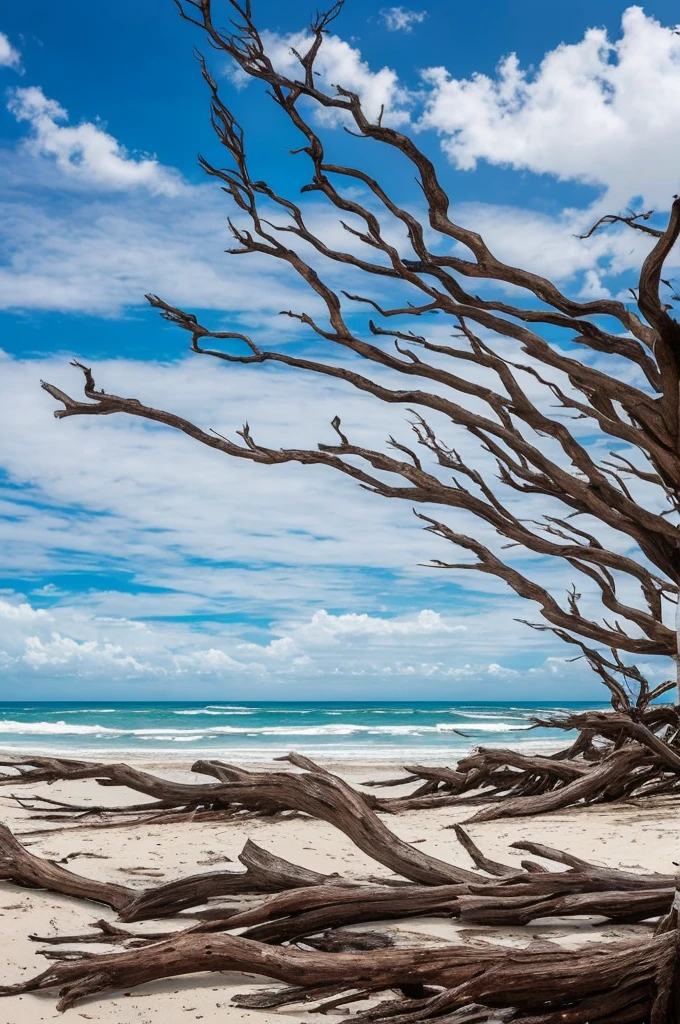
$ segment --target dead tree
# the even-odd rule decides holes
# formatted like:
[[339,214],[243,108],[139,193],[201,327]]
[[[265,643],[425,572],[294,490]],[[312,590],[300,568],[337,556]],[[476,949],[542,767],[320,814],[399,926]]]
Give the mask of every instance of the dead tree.
[[[546,628],[578,648],[608,687],[618,711],[643,706],[676,686],[676,679],[652,687],[635,664],[626,664],[621,655],[677,657],[677,627],[671,620],[680,582],[678,541],[680,325],[672,313],[673,290],[664,295],[663,266],[680,233],[680,199],[675,199],[665,228],[647,226],[649,214],[604,218],[602,222],[643,229],[651,244],[630,303],[608,298],[576,302],[545,277],[499,261],[478,233],[451,220],[448,198],[434,164],[408,135],[390,125],[389,111],[370,117],[358,95],[338,85],[326,91],[315,69],[325,36],[342,3],[314,20],[295,75],[277,68],[252,17],[249,1],[227,0],[233,28],[225,32],[213,18],[213,0],[175,0],[182,16],[206,33],[210,46],[267,89],[279,114],[300,134],[300,146],[292,160],[307,160],[310,178],[302,190],[335,210],[350,243],[345,250],[311,229],[306,206],[250,175],[244,136],[204,58],[199,61],[211,96],[212,125],[228,160],[224,168],[202,157],[200,163],[232,202],[233,257],[258,253],[295,270],[323,314],[285,310],[319,346],[319,358],[269,349],[261,340],[235,330],[216,330],[163,298],[147,296],[160,315],[188,333],[192,350],[230,364],[277,364],[344,382],[380,402],[408,410],[415,440],[414,448],[391,436],[384,449],[363,448],[344,433],[339,415],[331,421],[336,440],[307,449],[270,448],[257,442],[247,423],[233,441],[170,411],[97,389],[91,370],[77,362],[85,377],[85,399],[75,399],[46,381],[42,385],[60,404],[56,417],[127,414],[171,427],[226,455],[270,466],[291,462],[332,467],[374,493],[410,502],[427,530],[473,555],[472,562],[433,561],[438,568],[471,569],[502,579],[516,594],[539,606]],[[315,110],[333,115],[356,139],[372,142],[410,165],[420,185],[422,217],[364,169],[326,155],[330,134],[315,118]],[[434,513],[434,509],[464,509],[510,546],[567,563],[578,581],[563,600],[477,536],[465,534]],[[456,450],[463,433],[474,440],[498,480]],[[336,267],[367,286],[352,294],[332,286]],[[448,338],[428,327],[409,328],[414,318],[427,323],[434,314],[450,328]],[[601,610],[583,609],[582,585],[591,588]],[[551,511],[525,514],[537,495]]]

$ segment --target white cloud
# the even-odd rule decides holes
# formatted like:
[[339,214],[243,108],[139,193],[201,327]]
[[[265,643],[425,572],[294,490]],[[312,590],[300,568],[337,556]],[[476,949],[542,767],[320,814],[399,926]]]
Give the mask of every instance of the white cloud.
[[[460,204],[451,209],[451,215],[457,222],[480,233],[495,255],[506,263],[539,273],[562,285],[574,284],[577,275],[584,275],[579,290],[583,299],[608,296],[607,277],[639,269],[654,240],[649,236],[623,228],[599,232],[586,239],[579,238],[593,223],[593,209],[567,209],[555,215],[514,207],[477,202]],[[666,269],[672,271],[680,265],[680,249],[676,246],[669,256]],[[462,246],[457,246],[462,256],[468,251]]]
[[119,673],[140,673],[152,670],[144,665],[118,645],[93,641],[79,642],[71,637],[65,637],[54,631],[47,642],[36,636],[28,636],[25,641],[25,650],[21,660],[34,669],[43,668],[53,669],[59,667],[76,665],[78,669],[82,668],[94,670],[97,674],[114,669]]
[[[362,613],[333,615],[321,610],[294,622],[275,621],[263,632],[262,643],[245,642],[241,636],[248,627],[244,622],[216,630],[208,645],[205,620],[198,628],[190,622],[145,622],[95,614],[102,595],[92,594],[81,604],[67,593],[47,611],[33,607],[19,595],[9,595],[0,618],[0,668],[8,671],[24,685],[47,685],[52,679],[90,681],[95,695],[99,685],[138,679],[154,689],[162,684],[166,698],[181,692],[188,679],[206,676],[213,681],[225,680],[231,686],[252,687],[250,697],[267,696],[282,680],[303,690],[337,678],[363,677],[377,690],[390,678],[415,678],[443,686],[442,696],[459,696],[445,689],[447,682],[476,685],[503,687],[520,674],[510,666],[489,661],[485,636],[490,627],[489,613],[480,610],[476,615],[445,616],[430,609],[390,618]],[[505,601],[492,610],[497,637],[505,634],[510,624]],[[537,663],[532,674],[543,676],[543,654],[540,647],[531,656]],[[468,626],[457,620],[467,618]]]
[[21,56],[18,50],[12,46],[9,39],[6,34],[0,31],[0,67],[7,67],[15,70],[19,70],[21,66]]
[[309,623],[299,629],[298,636],[312,643],[334,641],[344,641],[348,638],[377,637],[387,637],[429,635],[466,631],[467,627],[462,624],[453,624],[443,619],[441,614],[426,608],[416,615],[403,618],[384,618],[365,614],[349,613],[337,615],[329,614],[325,609],[315,612]]
[[[7,255],[0,268],[0,308],[55,310],[117,316],[124,310],[144,304],[143,295],[150,291],[193,308],[216,309],[248,318],[248,329],[301,302],[292,276],[258,257],[247,261],[226,258],[223,251],[230,242],[224,221],[225,208],[214,188],[204,186],[183,192],[181,197],[158,196],[153,203],[139,195],[118,196],[115,202],[108,197],[63,197],[62,204],[54,202],[54,193],[35,189],[30,197],[19,194],[0,204],[0,240]],[[278,316],[278,336],[291,334],[292,322]]]
[[198,674],[220,675],[238,673],[262,673],[263,669],[261,665],[248,664],[235,659],[220,649],[211,648],[190,653],[174,656],[173,662],[178,672]]
[[[182,306],[218,309],[250,331],[270,324],[280,309],[318,310],[318,300],[307,293],[289,267],[256,255],[245,260],[225,257],[224,250],[231,242],[224,218],[228,205],[211,183],[173,193],[177,175],[152,161],[120,160],[133,177],[148,166],[149,187],[126,187],[108,193],[82,189],[90,170],[82,161],[71,168],[69,134],[86,127],[115,147],[119,144],[95,125],[65,128],[49,117],[48,137],[64,141],[68,167],[65,173],[34,150],[0,153],[0,179],[7,198],[0,206],[0,243],[7,254],[0,268],[0,308],[56,310],[114,316],[140,304],[144,292],[156,292]],[[546,274],[562,285],[582,273],[576,289],[584,298],[608,294],[607,275],[637,267],[650,246],[648,236],[617,229],[599,233],[584,242],[576,237],[593,222],[593,210],[567,210],[554,215],[478,202],[458,205],[451,213],[462,223],[480,232],[500,258]],[[396,104],[402,93],[395,76],[385,69],[374,76],[356,49],[334,36],[326,40],[325,82],[336,80],[370,94],[373,105]],[[303,200],[305,220],[329,245],[357,250],[361,247],[342,230],[335,213],[316,200]],[[16,92],[23,97],[21,109],[61,109],[36,89]],[[358,291],[345,268],[326,264],[320,268],[332,285]],[[289,47],[301,39],[273,37],[277,58],[295,70]],[[296,337],[297,325],[288,319],[276,317],[277,343]],[[171,188],[150,201],[147,193],[156,172]],[[404,237],[386,227],[386,238],[403,251]],[[379,282],[376,298],[389,286]],[[679,263],[676,253],[669,266]]]
[[4,600],[0,600],[0,618],[10,622],[16,625],[23,623],[32,623],[36,620],[49,620],[49,615],[45,610],[39,609],[33,609],[29,603],[23,602],[19,604],[15,604]]
[[520,676],[520,672],[514,669],[509,668],[498,663],[494,662],[489,664],[486,670],[488,674],[493,676],[496,678],[514,678]]
[[407,9],[400,6],[389,7],[380,10],[380,18],[389,31],[401,31],[407,33],[411,33],[414,25],[422,23],[427,16],[428,12],[423,10],[419,11]]
[[[237,636],[236,643],[255,643],[255,649],[228,648],[229,656],[264,664],[327,649],[326,667],[351,646],[360,660],[362,645],[392,649],[401,662],[410,663],[408,646],[423,638],[458,657],[502,661],[498,653],[528,647],[551,653],[558,644],[513,622],[513,617],[537,614],[490,577],[438,572],[417,566],[432,557],[451,557],[450,546],[422,532],[407,503],[384,501],[330,470],[297,466],[260,467],[223,457],[176,433],[123,417],[68,419],[54,426],[52,400],[37,387],[41,377],[73,392],[81,381],[64,358],[2,360],[0,411],[3,468],[11,484],[24,487],[19,500],[14,486],[0,489],[0,544],[6,544],[6,571],[44,576],[95,567],[127,576],[107,593],[82,595],[80,612],[96,616],[108,642],[130,646],[110,620],[192,616],[212,638],[191,641],[192,649],[222,648],[219,614],[291,619],[260,637]],[[391,432],[408,443],[410,436],[404,410],[383,406],[337,382],[319,380],[298,373],[270,374],[259,368],[224,368],[216,362],[195,357],[166,365],[124,359],[99,362],[96,381],[115,393],[130,394],[230,435],[247,418],[261,443],[294,447],[330,437],[329,415],[338,410],[349,435],[358,443],[380,448]],[[574,576],[567,565],[552,566],[514,550],[512,557],[537,579],[563,594]],[[486,463],[474,440],[457,433],[455,441],[463,456],[486,473]],[[488,527],[476,522],[474,534],[495,548],[499,540]],[[56,621],[49,628],[82,641],[101,637],[75,634],[69,624]],[[446,520],[466,533],[472,525],[468,518],[449,509]],[[525,516],[525,499],[509,494],[510,504]],[[541,387],[530,381],[530,395],[541,402]],[[62,603],[61,595],[43,591],[42,598]],[[422,586],[428,586],[427,609],[423,609]],[[454,583],[469,588],[464,595],[451,589]],[[618,550],[623,539],[604,537]],[[575,425],[588,443],[587,426]],[[541,502],[535,513],[553,510]],[[450,425],[441,436],[449,441]]]
[[495,79],[478,73],[469,79],[455,79],[444,67],[426,69],[423,82],[432,89],[419,127],[435,129],[443,135],[442,147],[459,169],[473,169],[479,160],[601,186],[607,190],[607,200],[615,210],[641,194],[645,203],[666,210],[673,194],[680,189],[680,139],[680,34],[644,13],[641,7],[631,6],[623,13],[621,38],[612,42],[604,29],[590,28],[579,43],[560,46],[546,54],[535,74],[523,70],[515,53],[501,60]]
[[176,195],[183,187],[179,174],[175,171],[161,166],[154,157],[133,158],[120,143],[100,126],[91,122],[82,122],[76,126],[60,123],[68,120],[68,112],[57,102],[45,96],[41,88],[33,87],[14,89],[7,107],[19,122],[28,122],[32,133],[26,144],[33,154],[52,159],[63,174],[75,178],[79,183],[108,189],[121,190],[141,188],[160,195]]

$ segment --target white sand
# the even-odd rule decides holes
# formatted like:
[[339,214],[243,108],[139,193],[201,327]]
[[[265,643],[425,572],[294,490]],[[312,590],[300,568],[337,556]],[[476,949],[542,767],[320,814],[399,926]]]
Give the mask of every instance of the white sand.
[[[356,849],[344,835],[323,822],[301,818],[285,821],[256,820],[241,823],[161,825],[147,829],[124,828],[62,832],[23,839],[39,855],[57,859],[77,851],[98,854],[102,859],[79,857],[68,863],[73,872],[143,888],[198,871],[220,870],[229,865],[224,856],[234,861],[248,837],[280,856],[310,868],[352,876],[388,874],[387,870]],[[472,825],[468,830],[480,847],[493,858],[519,864],[522,854],[508,850],[510,843],[524,838],[539,841],[601,864],[668,873],[675,871],[680,847],[680,816],[676,804],[662,799],[593,808],[580,808],[532,819],[516,819]],[[251,988],[254,981],[243,975],[199,975],[147,985],[126,993],[116,993],[80,1003],[63,1015],[56,1012],[54,993],[7,998],[0,1002],[0,1021],[10,1024],[37,1024],[42,1021],[62,1020],[74,1024],[82,1019],[107,1024],[188,1024],[192,1021],[264,1024],[311,1021],[305,1010],[268,1012],[241,1010],[230,1006],[230,995]],[[0,928],[6,960],[0,983],[10,983],[42,971],[47,965],[27,936],[86,932],[96,919],[116,920],[114,912],[104,907],[0,882]],[[510,943],[528,944],[536,937],[550,938],[564,945],[648,933],[646,926],[600,926],[593,920],[552,922],[523,929],[460,929],[453,921],[424,919],[404,921],[398,929],[409,942],[470,941],[480,936]],[[416,811],[388,817],[388,825],[401,837],[433,855],[469,867],[469,860],[446,825],[462,820],[472,812],[445,807],[437,811]],[[142,801],[125,790],[99,787],[92,780],[73,783],[16,787],[18,792],[84,803],[117,804]],[[17,833],[43,826],[11,803],[10,787],[0,789],[0,819]],[[400,766],[361,766],[351,763],[333,768],[354,784],[366,778],[400,775]],[[190,779],[189,773],[173,766],[153,769],[168,777]],[[158,930],[157,921],[133,926],[140,930]],[[105,944],[81,947],[94,952],[110,950]],[[400,790],[381,791],[395,796]],[[397,927],[389,922],[379,928]]]

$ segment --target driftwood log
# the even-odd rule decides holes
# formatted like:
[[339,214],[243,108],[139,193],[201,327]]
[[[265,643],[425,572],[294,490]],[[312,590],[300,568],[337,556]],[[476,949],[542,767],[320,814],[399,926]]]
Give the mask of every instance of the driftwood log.
[[674,1024],[678,1019],[678,926],[642,942],[576,951],[544,947],[512,950],[512,970],[508,970],[509,948],[490,944],[476,946],[450,945],[431,948],[374,950],[369,953],[333,953],[276,947],[239,936],[184,934],[134,950],[97,955],[74,952],[66,961],[56,963],[34,978],[0,989],[0,996],[57,988],[59,992],[58,1008],[63,1011],[83,998],[109,990],[119,990],[160,979],[209,971],[248,971],[289,985],[289,989],[237,998],[239,1006],[263,1007],[314,1001],[319,1009],[331,998],[334,1006],[400,988],[402,994],[356,1015],[356,1019],[406,1023],[444,1018],[448,1021],[498,1021],[497,1009],[507,1011],[504,1019],[529,1024],[643,1024]]
[[[674,875],[642,874],[601,867],[537,843],[519,842],[514,847],[565,866],[568,870],[549,870],[527,859],[519,869],[487,859],[459,825],[455,831],[479,870],[466,872],[469,882],[454,884],[436,884],[439,861],[435,861],[431,883],[389,885],[389,880],[362,882],[310,871],[275,856],[248,841],[238,859],[247,871],[206,872],[141,890],[123,885],[96,881],[77,874],[26,849],[5,826],[0,826],[0,877],[28,887],[35,887],[111,906],[124,923],[172,916],[222,897],[231,897],[231,902],[213,907],[198,931],[249,927],[248,937],[278,943],[361,922],[424,916],[446,917],[471,924],[522,925],[539,918],[597,915],[619,922],[641,921],[668,912],[678,880]],[[244,907],[235,898],[245,894],[267,894],[265,898]]]

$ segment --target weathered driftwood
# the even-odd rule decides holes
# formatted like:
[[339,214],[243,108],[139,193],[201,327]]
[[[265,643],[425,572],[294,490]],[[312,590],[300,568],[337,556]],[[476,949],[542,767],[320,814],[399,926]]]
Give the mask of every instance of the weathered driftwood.
[[117,883],[101,882],[77,874],[48,859],[38,857],[19,842],[6,826],[0,825],[0,878],[25,886],[43,889],[107,905],[116,910],[123,922],[175,915],[186,908],[199,906],[214,898],[242,893],[268,893],[334,882],[335,877],[308,870],[269,853],[248,840],[238,858],[247,871],[205,872],[141,890]]
[[[95,779],[100,786],[127,788],[151,798],[145,803],[117,806],[73,804],[40,796],[29,798],[12,795],[22,808],[37,812],[41,821],[79,820],[83,823],[95,818],[97,827],[113,827],[124,821],[124,825],[173,823],[181,819],[177,815],[191,815],[195,820],[209,821],[211,813],[216,821],[228,817],[287,815],[298,813],[298,809],[287,801],[286,781],[292,772],[270,773],[272,785],[268,793],[262,785],[264,773],[251,771],[219,761],[200,760],[191,767],[194,773],[212,776],[217,783],[178,783],[123,764],[75,761],[69,759],[28,755],[5,756],[0,759],[0,765],[13,770],[0,775],[0,785],[25,785],[33,783]],[[412,794],[392,800],[354,791],[370,808],[388,813],[433,806],[432,800]],[[302,755],[292,753],[281,759],[314,773],[334,778],[332,774]],[[450,800],[449,794],[441,794],[435,802],[435,806],[445,806]]]
[[102,903],[120,911],[131,898],[133,891],[126,886],[108,882],[101,882],[81,876],[54,862],[37,856],[20,843],[7,827],[0,823],[0,877],[28,887],[41,888],[71,896]]
[[[406,878],[427,884],[443,884],[475,880],[470,872],[427,855],[404,842],[390,831],[370,806],[365,796],[331,773],[317,770],[300,773],[284,772],[249,772],[216,762],[199,762],[195,767],[235,777],[236,781],[220,781],[205,786],[171,782],[121,764],[80,767],[67,778],[94,778],[102,784],[126,786],[167,802],[175,798],[184,806],[197,807],[201,801],[216,807],[236,803],[251,807],[276,805],[282,809],[299,811],[328,822],[343,832],[363,851],[387,867]],[[197,796],[188,796],[194,790]]]
[[[614,921],[639,921],[668,912],[677,882],[675,876],[635,873],[600,867],[542,845],[527,842],[515,844],[519,849],[566,866],[567,870],[550,870],[530,860],[518,868],[488,859],[459,825],[455,832],[478,870],[471,871],[451,866],[452,882],[441,884],[443,862],[423,855],[416,865],[421,876],[416,885],[358,882],[307,870],[268,853],[249,841],[238,858],[247,871],[204,872],[142,890],[86,878],[27,850],[5,827],[0,827],[0,877],[22,884],[110,905],[124,923],[171,916],[218,898],[248,894],[279,894],[244,908],[230,904],[215,908],[199,931],[249,927],[248,936],[276,943],[355,923],[428,915],[443,916],[471,923],[524,924],[537,918],[597,914]],[[343,805],[334,781],[329,801]],[[372,812],[360,803],[357,814],[370,819]],[[396,844],[398,838],[385,827],[385,834]]]
[[494,1020],[494,1008],[514,1010],[514,1020],[529,1024],[643,1022],[670,1024],[678,1020],[678,928],[643,941],[574,951],[546,946],[513,950],[510,971],[508,947],[491,945],[454,945],[408,949],[379,949],[369,952],[333,953],[276,947],[236,935],[186,933],[134,950],[96,955],[75,952],[33,978],[0,989],[0,996],[57,988],[59,992],[58,1008],[63,1011],[83,998],[106,991],[125,989],[155,980],[209,971],[247,971],[294,986],[286,992],[240,997],[237,1004],[260,1007],[333,998],[336,1003],[401,988],[402,995],[358,1015],[359,1020],[405,1022],[434,1020],[475,1003],[482,1005],[478,1021]]
[[[584,745],[577,741],[566,750],[550,756],[528,755],[512,750],[481,747],[459,761],[455,769],[405,765],[408,777],[365,783],[374,786],[392,786],[422,783],[411,795],[412,806],[454,805],[485,805],[470,821],[491,820],[508,816],[525,816],[543,813],[573,805],[680,792],[680,749],[624,715],[588,713],[566,719],[540,721],[540,725],[583,728],[579,738],[587,737]],[[601,720],[601,734],[607,736],[607,743],[593,746],[591,725],[596,728]],[[391,803],[395,810],[399,809],[399,798]]]

